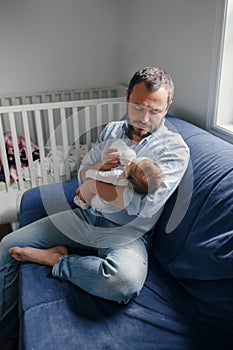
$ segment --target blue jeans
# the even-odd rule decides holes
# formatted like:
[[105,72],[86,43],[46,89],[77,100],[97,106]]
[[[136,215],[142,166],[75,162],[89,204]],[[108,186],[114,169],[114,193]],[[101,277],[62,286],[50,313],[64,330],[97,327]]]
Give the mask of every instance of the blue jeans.
[[[0,244],[0,340],[3,335],[1,330],[1,326],[4,321],[17,305],[18,301],[18,283],[19,263],[13,259],[8,252],[11,247],[16,246],[27,246],[46,249],[58,245],[64,245],[72,250],[78,248],[78,253],[70,254],[59,259],[52,269],[52,274],[57,277],[67,280],[94,295],[121,303],[126,303],[138,294],[143,286],[147,275],[148,263],[147,247],[148,241],[146,236],[110,247],[101,247],[101,232],[109,228],[109,232],[114,233],[114,228],[118,229],[119,226],[105,219],[101,216],[95,216],[89,211],[84,211],[77,209],[73,211],[65,211],[39,220],[17,230],[4,237]],[[88,230],[84,232],[83,229],[87,227],[88,222]],[[95,241],[99,247],[94,247]],[[75,218],[79,219],[75,223]],[[120,231],[124,231],[123,226]]]

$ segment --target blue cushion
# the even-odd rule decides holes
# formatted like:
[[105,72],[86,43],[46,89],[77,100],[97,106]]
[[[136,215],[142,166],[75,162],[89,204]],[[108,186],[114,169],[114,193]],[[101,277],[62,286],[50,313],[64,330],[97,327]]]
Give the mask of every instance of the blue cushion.
[[232,184],[233,174],[233,145],[223,141],[216,137],[187,122],[169,117],[168,121],[172,123],[181,134],[190,148],[191,154],[191,163],[178,190],[168,202],[155,228],[155,243],[153,249],[153,253],[165,269],[169,271],[174,277],[210,280],[229,278],[233,278],[233,188]]
[[39,187],[33,188],[29,190],[24,193],[20,205],[20,223],[22,227],[30,223],[48,215],[70,208],[74,208],[77,206],[73,203],[73,199],[75,195],[75,191],[78,187],[78,180],[74,179],[67,181],[46,185]]
[[152,259],[148,277],[141,294],[127,305],[121,305],[93,296],[65,281],[60,281],[51,277],[49,267],[33,264],[24,264],[21,273],[22,306],[23,316],[22,328],[24,348],[41,350],[48,349],[64,350],[89,349],[87,350],[118,349],[124,350],[133,349],[151,349],[204,350],[208,349],[217,350],[227,350],[232,341],[232,335],[229,326],[221,313],[215,318],[203,313],[199,303],[194,299],[168,274],[164,272],[158,262]]

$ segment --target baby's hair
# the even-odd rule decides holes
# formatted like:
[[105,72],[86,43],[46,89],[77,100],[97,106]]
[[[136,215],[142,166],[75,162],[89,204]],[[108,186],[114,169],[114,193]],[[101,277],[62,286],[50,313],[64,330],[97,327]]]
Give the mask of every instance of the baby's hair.
[[132,184],[135,191],[139,193],[147,194],[155,192],[161,185],[162,181],[162,174],[161,170],[158,165],[154,161],[154,160],[147,158],[140,158],[132,162],[130,167],[130,171],[128,175],[128,179],[131,183]]

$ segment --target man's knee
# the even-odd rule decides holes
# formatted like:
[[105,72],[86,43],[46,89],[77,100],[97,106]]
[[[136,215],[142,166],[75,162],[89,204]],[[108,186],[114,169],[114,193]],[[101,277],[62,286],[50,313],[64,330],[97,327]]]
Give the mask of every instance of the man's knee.
[[3,237],[0,244],[0,248],[2,252],[4,251],[8,251],[11,247],[11,240],[10,240],[8,235],[4,237]]
[[9,252],[9,249],[13,246],[15,245],[10,236],[10,234],[9,234],[2,239],[0,243],[0,263],[3,264],[7,261],[11,260],[12,258]]
[[118,267],[117,273],[112,276],[111,275],[112,281],[112,288],[114,289],[115,295],[115,299],[120,303],[127,303],[132,299],[139,295],[140,292],[144,284],[146,278],[147,270],[146,268],[142,269],[138,269],[134,267],[132,268],[126,266],[122,267]]
[[144,284],[138,283],[138,281],[134,279],[128,278],[128,279],[117,283],[117,301],[120,303],[127,303],[131,300],[138,296]]

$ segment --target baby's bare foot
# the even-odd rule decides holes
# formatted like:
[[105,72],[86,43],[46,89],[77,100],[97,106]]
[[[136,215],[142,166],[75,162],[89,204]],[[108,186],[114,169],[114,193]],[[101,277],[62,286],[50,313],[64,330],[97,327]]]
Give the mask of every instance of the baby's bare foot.
[[68,254],[68,249],[64,246],[55,246],[55,247],[47,249],[41,249],[29,247],[14,247],[10,248],[9,252],[15,260],[22,262],[32,262],[44,265],[50,266],[54,266],[57,261],[60,257]]

